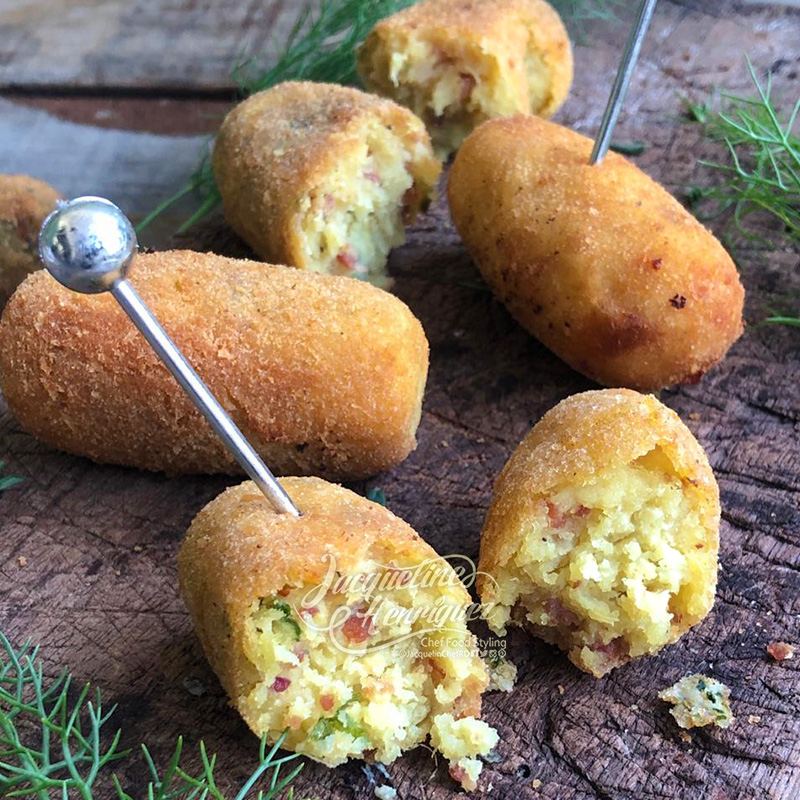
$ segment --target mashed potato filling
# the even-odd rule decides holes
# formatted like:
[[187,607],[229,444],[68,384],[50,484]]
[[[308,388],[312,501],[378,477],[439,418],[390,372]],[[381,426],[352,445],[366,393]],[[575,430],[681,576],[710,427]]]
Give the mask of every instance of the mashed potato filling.
[[527,83],[522,92],[530,101],[524,105],[520,104],[520,88],[507,74],[506,56],[498,52],[491,52],[477,43],[466,45],[455,42],[411,38],[406,41],[394,43],[374,55],[373,69],[368,78],[386,94],[413,111],[426,123],[438,156],[445,157],[458,148],[463,139],[480,123],[491,118],[529,112],[543,107],[549,102],[552,77],[549,69],[541,54],[529,45],[524,60]]
[[414,177],[414,162],[420,155],[412,150],[386,126],[376,122],[369,128],[365,138],[352,158],[340,162],[327,178],[303,199],[301,226],[309,267],[317,271],[365,279],[379,286],[388,285],[385,269],[389,251],[405,242],[405,223],[410,222],[419,210],[425,210],[431,187],[421,187]]
[[250,719],[273,739],[287,729],[286,746],[334,767],[352,757],[388,763],[428,738],[451,764],[451,773],[466,788],[474,784],[482,764],[476,757],[487,754],[497,743],[498,733],[477,718],[487,677],[474,640],[465,625],[463,613],[454,620],[446,610],[458,602],[439,586],[406,588],[408,573],[399,567],[381,571],[382,580],[394,581],[388,590],[371,594],[355,584],[333,585],[322,595],[316,587],[285,588],[278,596],[263,598],[253,604],[247,623],[246,655],[254,668],[252,686],[241,702],[253,710]]
[[488,613],[491,626],[501,631],[510,620],[561,646],[579,666],[599,675],[632,658],[653,652],[678,637],[677,624],[698,621],[704,614],[701,595],[702,571],[697,555],[707,546],[694,497],[658,447],[633,463],[599,472],[588,484],[560,488],[547,497],[537,498],[521,544],[498,578],[498,605]]

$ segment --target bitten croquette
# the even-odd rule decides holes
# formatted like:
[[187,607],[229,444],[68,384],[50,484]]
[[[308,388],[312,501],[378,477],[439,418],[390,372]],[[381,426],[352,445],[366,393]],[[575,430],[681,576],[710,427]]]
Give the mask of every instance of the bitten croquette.
[[573,65],[570,41],[558,13],[543,0],[425,0],[378,22],[359,50],[358,70],[368,89],[396,101],[414,111],[426,124],[438,155],[448,156],[477,125],[488,119],[522,113],[550,117],[566,99],[572,79]]
[[228,223],[265,261],[329,273],[361,278],[381,286],[389,285],[385,270],[389,251],[405,240],[405,227],[430,203],[442,164],[435,158],[423,123],[404,107],[352,88],[305,82],[286,82],[252,96],[230,111],[217,135],[212,163]]
[[498,734],[479,718],[488,676],[465,621],[471,599],[452,567],[406,524],[385,508],[346,489],[315,478],[290,478],[280,481],[303,515],[298,518],[276,513],[251,481],[226,491],[200,513],[188,531],[178,558],[181,591],[208,659],[237,710],[255,733],[275,741],[285,729],[284,746],[334,767],[351,758],[369,758],[386,764],[427,739],[450,763],[451,775],[467,789],[475,789],[482,756],[497,744]]
[[55,208],[62,195],[48,184],[25,175],[0,175],[0,312],[16,288],[29,274],[41,268],[38,252],[38,236],[43,221]]
[[720,508],[717,484],[702,448],[677,415],[653,397],[628,390],[599,390],[568,397],[544,416],[514,452],[497,481],[481,539],[478,590],[491,628],[501,634],[508,624],[519,625],[566,651],[574,665],[598,677],[631,659],[657,652],[702,620],[713,606],[716,582]]

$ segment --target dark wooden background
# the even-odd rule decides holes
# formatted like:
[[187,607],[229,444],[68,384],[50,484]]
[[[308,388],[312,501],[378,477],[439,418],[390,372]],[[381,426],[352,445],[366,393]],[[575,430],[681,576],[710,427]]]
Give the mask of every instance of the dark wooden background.
[[[773,639],[800,642],[800,460],[796,454],[800,421],[800,330],[757,325],[768,310],[800,312],[798,253],[739,246],[735,252],[746,288],[749,329],[724,362],[698,385],[661,393],[703,442],[721,485],[723,508],[721,571],[717,602],[708,620],[661,655],[632,663],[600,681],[578,672],[555,649],[515,633],[508,643],[521,672],[514,694],[486,696],[485,715],[501,731],[500,762],[488,765],[481,784],[486,797],[563,800],[800,798],[800,659],[775,664],[764,650]],[[50,673],[64,665],[120,703],[117,719],[128,745],[144,740],[162,756],[182,732],[193,754],[200,738],[220,754],[221,785],[236,786],[254,763],[256,743],[232,710],[203,659],[177,592],[175,556],[182,535],[195,513],[228,483],[223,478],[169,478],[103,466],[49,450],[21,431],[0,400],[0,455],[25,483],[0,495],[0,627],[17,643],[30,636],[40,643]],[[263,51],[291,23],[297,2],[267,0],[0,0],[0,172],[25,172],[50,181],[67,194],[105,194],[138,218],[185,179],[230,101],[229,67],[243,51]],[[483,286],[439,201],[391,259],[397,292],[420,317],[431,343],[431,371],[417,451],[398,469],[355,488],[383,487],[391,508],[415,526],[440,552],[475,555],[493,478],[529,427],[560,398],[592,387],[519,329]],[[693,182],[709,180],[696,159],[721,156],[681,115],[681,95],[701,98],[716,86],[748,92],[745,52],[759,71],[774,70],[777,96],[789,107],[800,87],[800,11],[779,3],[661,1],[620,124],[617,140],[649,143],[635,162],[679,195]],[[590,26],[584,44],[576,47],[576,85],[558,120],[590,134],[596,130],[627,26]],[[731,729],[680,733],[656,692],[691,670],[706,672],[730,685],[737,722]],[[454,794],[445,770],[421,747],[388,768],[402,800],[442,800]],[[368,799],[373,789],[358,762],[332,770],[310,763],[299,783],[300,793],[325,800]],[[183,245],[234,254],[247,252],[216,217],[182,240]],[[144,242],[165,247],[178,218],[174,213],[154,227]],[[124,773],[134,790],[144,772],[134,761]]]

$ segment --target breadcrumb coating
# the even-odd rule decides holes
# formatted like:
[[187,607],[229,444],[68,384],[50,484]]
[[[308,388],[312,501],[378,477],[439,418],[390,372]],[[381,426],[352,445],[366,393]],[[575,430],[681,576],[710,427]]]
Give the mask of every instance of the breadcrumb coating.
[[734,263],[719,242],[664,189],[623,157],[610,152],[600,165],[588,166],[593,141],[563,127],[529,115],[485,122],[463,145],[450,172],[448,196],[454,223],[493,292],[524,327],[573,368],[604,385],[651,391],[678,383],[693,383],[724,356],[743,330],[742,313],[744,294]]
[[[399,299],[364,282],[184,250],[138,255],[130,280],[184,354],[266,462],[280,474],[319,474],[344,480],[365,477],[398,464],[414,448],[428,366],[428,345],[420,323]],[[27,279],[6,307],[0,326],[0,383],[12,413],[26,430],[52,446],[99,461],[173,473],[240,473],[237,463],[111,296],[71,293],[42,270]]]

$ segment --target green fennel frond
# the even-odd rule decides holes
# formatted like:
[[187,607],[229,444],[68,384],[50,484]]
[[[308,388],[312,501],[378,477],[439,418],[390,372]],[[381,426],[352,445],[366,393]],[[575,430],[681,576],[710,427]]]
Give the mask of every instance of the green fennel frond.
[[[123,788],[117,775],[110,773],[110,766],[130,756],[130,751],[120,749],[120,731],[109,733],[107,724],[116,707],[104,711],[100,690],[92,692],[88,684],[78,691],[66,669],[55,678],[45,678],[37,649],[28,642],[19,648],[14,648],[4,633],[0,632],[0,798],[35,798],[39,800],[78,798],[89,800],[107,796],[112,784],[119,800],[135,800]],[[159,772],[148,748],[143,744],[140,750],[150,776],[144,800],[244,800],[253,794],[259,800],[275,800],[287,789],[287,800],[293,800],[293,791],[289,786],[303,768],[301,763],[285,775],[281,775],[282,766],[298,758],[297,754],[277,755],[285,734],[268,751],[266,739],[261,740],[257,767],[234,796],[222,793],[215,780],[216,755],[208,756],[204,743],[199,743],[202,766],[196,775],[181,768],[183,738],[179,737],[172,756],[163,772]]]
[[3,476],[2,472],[4,468],[4,462],[0,460],[0,492],[19,484],[24,480],[21,477],[13,475]]
[[[748,57],[747,65],[757,95],[751,98],[721,93],[718,100],[697,104],[685,102],[690,118],[703,125],[705,136],[721,143],[727,151],[727,160],[699,162],[719,173],[720,181],[708,188],[692,187],[688,194],[691,207],[701,216],[708,218],[729,211],[734,232],[744,240],[768,246],[775,246],[781,243],[800,244],[800,139],[793,133],[800,105],[800,98],[786,116],[777,109],[772,96],[772,75],[764,82],[760,81]],[[780,229],[771,239],[755,229],[753,215],[765,215],[779,220]]]

